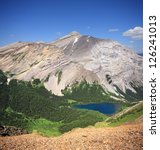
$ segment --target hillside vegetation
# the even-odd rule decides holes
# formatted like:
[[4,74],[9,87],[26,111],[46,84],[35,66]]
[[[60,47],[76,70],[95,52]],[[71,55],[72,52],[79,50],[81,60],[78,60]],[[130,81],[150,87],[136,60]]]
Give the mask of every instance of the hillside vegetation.
[[[0,119],[0,125],[14,126],[20,128],[28,130],[30,132],[37,132],[43,135],[48,136],[56,136],[73,129],[79,127],[85,127],[93,125],[98,122],[103,122],[109,117],[103,114],[96,111],[86,110],[77,109],[72,106],[75,104],[79,104],[105,102],[116,102],[110,96],[114,94],[110,93],[106,93],[102,87],[96,82],[90,84],[85,80],[79,83],[77,82],[70,87],[66,87],[63,91],[64,96],[56,96],[44,88],[43,82],[38,79],[34,79],[30,82],[13,79],[8,83],[7,78],[4,73],[0,70]],[[118,118],[110,119],[112,126],[121,124],[126,121],[125,117]],[[130,115],[130,120],[138,117],[141,113],[143,109],[140,109],[137,116],[137,110],[134,114],[132,111]],[[130,106],[130,103],[122,103],[122,110]],[[122,123],[117,123],[118,120]],[[125,116],[128,117],[128,115]]]
[[[143,116],[143,102],[141,101],[137,103],[132,105],[129,107],[125,107],[122,109],[123,110],[117,113],[112,116],[108,117],[105,121],[101,122],[97,122],[95,125],[95,127],[113,127],[118,126],[123,124],[127,124],[129,123],[136,122],[134,121],[138,118],[142,118]],[[139,121],[142,122],[142,121],[143,120]]]
[[98,121],[103,121],[107,117],[99,112],[85,110],[73,109],[72,104],[69,100],[64,97],[59,97],[46,90],[41,82],[37,79],[35,79],[31,82],[21,81],[14,79],[7,84],[7,78],[1,70],[0,75],[0,101],[1,105],[0,112],[0,119],[1,117],[0,124],[2,125],[6,125],[20,127],[32,132],[32,131],[41,133],[41,134],[50,136],[54,135],[58,135],[65,132],[77,127],[85,127],[90,125],[94,125]]

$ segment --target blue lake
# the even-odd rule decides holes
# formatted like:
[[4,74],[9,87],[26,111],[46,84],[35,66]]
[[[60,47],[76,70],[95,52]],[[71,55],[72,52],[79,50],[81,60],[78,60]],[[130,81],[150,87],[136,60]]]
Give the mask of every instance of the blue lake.
[[78,105],[74,105],[75,108],[83,109],[92,110],[98,111],[104,114],[111,115],[115,113],[119,110],[120,110],[121,106],[121,104],[115,103],[91,103],[93,104],[88,104]]

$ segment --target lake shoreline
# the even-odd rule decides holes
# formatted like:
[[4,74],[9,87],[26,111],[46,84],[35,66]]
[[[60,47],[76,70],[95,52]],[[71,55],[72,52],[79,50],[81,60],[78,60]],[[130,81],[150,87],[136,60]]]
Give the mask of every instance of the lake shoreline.
[[79,109],[83,109],[88,110],[97,111],[108,116],[114,115],[115,114],[119,111],[120,111],[122,107],[123,106],[119,103],[104,102],[100,103],[96,103],[82,104],[77,104],[73,105],[73,108]]

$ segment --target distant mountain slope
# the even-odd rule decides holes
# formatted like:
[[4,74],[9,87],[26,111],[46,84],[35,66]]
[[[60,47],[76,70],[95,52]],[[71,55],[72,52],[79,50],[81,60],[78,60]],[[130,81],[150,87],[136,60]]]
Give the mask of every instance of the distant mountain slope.
[[143,86],[142,71],[142,57],[138,55],[134,52],[130,50],[126,47],[117,42],[112,40],[100,39],[91,36],[81,35],[77,32],[71,32],[71,33],[57,40],[50,43],[41,43],[19,42],[8,45],[0,48],[0,68],[7,73],[10,78],[14,78],[24,80],[31,80],[34,78],[38,78],[45,82],[43,83],[47,89],[52,91],[55,95],[62,95],[62,91],[65,87],[69,87],[77,81],[79,82],[85,79],[87,82],[92,83],[96,81],[107,91],[117,94],[118,93],[118,89],[124,93],[128,90],[133,93],[136,93],[138,88]]

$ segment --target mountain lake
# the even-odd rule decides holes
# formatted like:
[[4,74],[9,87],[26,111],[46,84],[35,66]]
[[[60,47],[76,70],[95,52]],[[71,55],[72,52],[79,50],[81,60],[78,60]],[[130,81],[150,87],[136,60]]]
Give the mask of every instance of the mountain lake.
[[114,114],[121,109],[121,104],[117,103],[109,103],[103,102],[105,103],[98,103],[84,104],[80,105],[82,104],[78,105],[74,105],[74,108],[84,109],[98,111],[101,113],[108,115],[112,115]]

